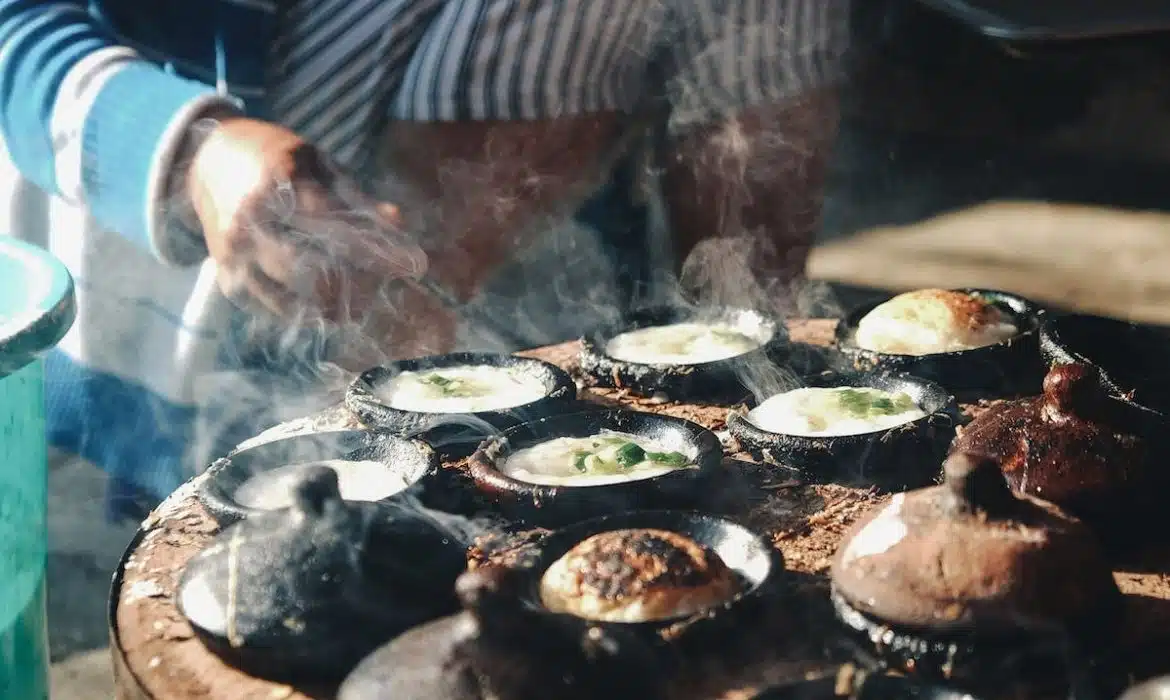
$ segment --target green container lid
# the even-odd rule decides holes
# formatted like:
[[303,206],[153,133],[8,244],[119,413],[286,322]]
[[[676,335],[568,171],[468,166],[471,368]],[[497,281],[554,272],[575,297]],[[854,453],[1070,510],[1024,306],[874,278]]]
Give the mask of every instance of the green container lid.
[[12,237],[0,235],[0,378],[16,372],[34,360],[37,356],[56,345],[65,335],[75,319],[76,309],[73,280],[65,266],[45,250]]

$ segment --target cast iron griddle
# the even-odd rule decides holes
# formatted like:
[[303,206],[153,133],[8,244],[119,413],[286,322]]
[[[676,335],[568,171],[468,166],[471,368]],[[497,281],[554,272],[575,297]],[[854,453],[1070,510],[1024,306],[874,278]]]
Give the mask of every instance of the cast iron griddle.
[[1165,0],[920,0],[925,4],[944,12],[990,37],[1013,41],[1055,41],[1102,38],[1166,31],[1170,31],[1170,3]]

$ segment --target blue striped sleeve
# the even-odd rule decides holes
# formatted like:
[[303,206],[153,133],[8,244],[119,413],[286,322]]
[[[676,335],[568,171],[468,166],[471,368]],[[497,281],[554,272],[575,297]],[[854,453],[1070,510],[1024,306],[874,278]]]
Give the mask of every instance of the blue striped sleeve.
[[186,234],[171,234],[164,224],[160,203],[175,152],[189,125],[209,109],[234,108],[234,103],[215,94],[211,87],[170,75],[112,40],[89,14],[82,0],[0,0],[0,136],[15,164],[28,179],[47,191],[75,201],[84,201],[96,219],[173,264],[196,263],[199,249],[172,239]]

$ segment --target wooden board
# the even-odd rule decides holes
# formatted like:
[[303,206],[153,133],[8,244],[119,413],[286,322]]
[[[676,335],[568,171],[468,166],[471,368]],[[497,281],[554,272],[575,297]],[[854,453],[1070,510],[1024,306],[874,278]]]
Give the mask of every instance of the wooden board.
[[1085,312],[1156,324],[1170,324],[1170,286],[1164,271],[1170,267],[1170,215],[1152,212],[1130,212],[1097,207],[1029,202],[999,202],[980,205],[908,225],[873,230],[857,236],[825,243],[813,250],[809,264],[810,274],[817,279],[892,290],[906,290],[928,287],[974,287],[1009,290],[1040,302]]
[[[793,573],[793,601],[770,613],[719,654],[692,663],[678,680],[679,700],[749,697],[751,690],[826,662],[818,657],[819,633],[830,633],[834,626],[826,605],[827,568],[843,532],[863,513],[887,499],[870,490],[836,485],[802,485],[762,465],[751,464],[743,454],[730,454],[725,463],[728,482],[721,491],[722,509],[771,538]],[[203,648],[175,607],[174,593],[183,565],[219,531],[216,523],[194,498],[199,477],[173,493],[145,522],[123,562],[111,594],[112,645],[119,698],[155,698],[159,700],[311,698],[333,698],[332,688],[295,688],[250,677],[226,665]],[[1125,631],[1115,653],[1129,662],[1117,684],[1170,672],[1170,575],[1170,548],[1156,547],[1117,565],[1115,576],[1127,599]],[[581,398],[595,403],[623,406],[682,417],[718,431],[723,429],[728,407],[685,403],[658,404],[617,391],[584,389]],[[294,434],[359,426],[358,421],[340,406],[318,415],[284,424],[248,442],[254,444]],[[833,335],[834,321],[800,321],[789,324],[793,340],[827,344]],[[574,342],[523,353],[573,370],[578,349]],[[965,406],[966,411],[977,414],[981,406]]]

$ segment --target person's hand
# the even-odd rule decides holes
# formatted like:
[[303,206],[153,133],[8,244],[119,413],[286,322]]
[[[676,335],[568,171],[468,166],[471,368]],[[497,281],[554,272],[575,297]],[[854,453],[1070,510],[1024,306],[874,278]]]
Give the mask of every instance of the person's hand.
[[[250,119],[231,117],[220,120],[197,141],[187,157],[189,164],[178,186],[188,199],[210,255],[217,263],[219,285],[227,297],[245,309],[275,313],[290,323],[327,321],[344,330],[343,336],[363,346],[362,357],[412,354],[421,350],[437,351],[450,341],[454,323],[412,282],[427,272],[427,255],[400,231],[397,207],[368,199],[327,157],[284,127]],[[426,334],[402,326],[429,315],[431,328]]]
[[228,297],[247,306],[259,305],[274,313],[287,316],[314,310],[330,320],[342,320],[348,313],[343,304],[354,290],[345,278],[373,274],[384,280],[419,278],[427,269],[424,251],[397,231],[397,210],[392,205],[370,201],[325,156],[287,129],[270,123],[242,118],[228,118],[216,121],[191,154],[184,187],[212,258],[220,265],[220,283]]

